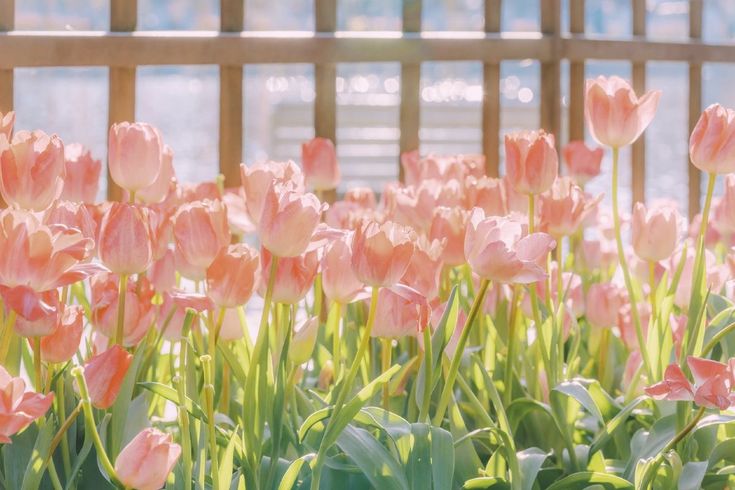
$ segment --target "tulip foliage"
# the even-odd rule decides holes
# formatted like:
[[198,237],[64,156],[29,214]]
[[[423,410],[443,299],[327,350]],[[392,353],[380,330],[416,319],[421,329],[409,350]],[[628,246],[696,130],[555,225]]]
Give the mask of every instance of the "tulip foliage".
[[[618,151],[638,139],[655,116],[659,92],[637,96],[627,82],[615,77],[588,81],[585,111],[589,129],[599,148],[572,141],[562,149],[561,168],[554,136],[543,131],[517,132],[505,137],[505,177],[488,178],[483,157],[401,155],[405,182],[388,184],[378,197],[370,188],[352,188],[330,204],[323,198],[339,184],[340,174],[333,142],[318,137],[302,146],[302,162],[264,162],[241,166],[241,186],[225,189],[222,180],[186,186],[176,179],[174,155],[156,128],[142,123],[114,124],[109,135],[109,175],[124,191],[124,202],[98,202],[101,163],[82,147],[38,131],[14,131],[14,114],[0,115],[0,192],[7,205],[0,213],[0,489],[244,489],[583,489],[720,489],[735,486],[735,281],[735,112],[716,105],[707,109],[690,136],[691,162],[710,177],[702,213],[687,227],[674,202],[636,203],[630,215],[618,207]],[[613,166],[607,201],[584,190],[608,162]],[[713,198],[716,177],[725,173],[723,197]]]

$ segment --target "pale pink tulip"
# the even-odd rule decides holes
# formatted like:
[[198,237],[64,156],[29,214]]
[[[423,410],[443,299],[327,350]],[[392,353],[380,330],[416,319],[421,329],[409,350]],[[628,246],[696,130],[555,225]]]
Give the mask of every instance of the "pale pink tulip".
[[142,201],[148,204],[155,204],[164,201],[169,193],[172,180],[175,179],[175,172],[173,164],[173,158],[174,154],[172,149],[167,145],[163,145],[161,156],[161,163],[160,170],[154,182],[147,186],[137,191],[136,196]]
[[76,143],[72,143],[64,146],[65,168],[65,176],[61,198],[70,201],[91,204],[96,201],[99,188],[100,175],[102,166],[101,161],[93,158],[90,151],[80,144]]
[[569,178],[564,177],[556,180],[551,189],[547,192],[539,196],[539,205],[541,228],[558,239],[562,237],[574,235],[579,229],[586,217],[599,202],[602,196],[594,199],[584,193],[582,189]]
[[63,308],[63,313],[59,315],[60,321],[58,326],[52,334],[41,338],[41,356],[44,361],[48,363],[63,363],[69,361],[79,349],[83,330],[84,311],[82,307],[78,305],[67,306]]
[[372,188],[368,187],[354,187],[347,190],[344,195],[344,201],[356,204],[363,208],[369,209],[373,209],[377,206],[376,201],[375,194]]
[[558,157],[556,152],[554,136],[543,131],[524,131],[505,135],[506,174],[512,187],[516,192],[523,194],[541,194],[551,187],[558,174]]
[[116,399],[131,363],[133,356],[119,345],[115,345],[88,360],[84,366],[84,375],[92,405],[101,410],[105,410],[112,406]]
[[657,400],[684,401],[693,400],[693,390],[689,381],[679,366],[675,363],[669,365],[665,371],[663,380],[655,384],[645,388],[645,393]]
[[343,235],[331,241],[325,248],[321,264],[322,272],[322,285],[324,293],[329,300],[342,304],[347,304],[356,300],[365,291],[365,286],[357,277],[349,265],[352,260],[352,233],[344,233]]
[[377,309],[375,313],[375,322],[371,333],[372,337],[392,337],[417,336],[428,326],[431,314],[431,310],[425,297],[413,289],[403,285],[399,285],[391,288],[382,288],[379,293]]
[[583,185],[593,178],[600,174],[603,154],[603,149],[599,147],[592,149],[588,148],[583,141],[571,141],[564,147],[562,151],[567,170],[569,174],[579,185]]
[[365,221],[355,232],[352,245],[352,257],[351,266],[358,279],[367,285],[374,287],[388,287],[398,283],[408,267],[415,248],[413,232],[408,228],[389,221],[382,224],[372,221]]
[[175,287],[176,281],[176,268],[174,252],[171,250],[167,250],[163,257],[153,262],[148,271],[148,275],[155,291],[161,293],[166,292]]
[[222,248],[230,243],[230,235],[225,208],[221,201],[204,200],[185,204],[180,207],[174,218],[174,236],[177,250],[189,265],[200,269],[207,269]]
[[32,422],[45,414],[53,402],[53,392],[47,395],[31,392],[26,392],[26,384],[22,377],[12,377],[3,366],[0,366],[0,443],[7,444],[13,443],[10,437],[29,426]]
[[124,203],[113,203],[103,218],[100,230],[98,249],[99,257],[103,264],[115,273],[128,275],[142,272],[146,270],[152,259],[152,252],[151,237],[147,214],[140,208],[135,205]]
[[612,283],[593,283],[588,289],[585,301],[586,305],[586,318],[591,325],[598,328],[610,328],[616,325],[618,320],[618,315],[622,305],[620,290],[618,286]]
[[18,314],[13,328],[17,334],[24,337],[41,337],[52,335],[59,327],[61,320],[61,307],[57,290],[52,290],[41,293],[35,293],[28,290],[23,291],[18,287],[10,292],[1,294],[7,305]]
[[442,269],[444,264],[441,259],[444,247],[445,240],[436,240],[430,241],[422,236],[416,242],[416,246],[408,267],[401,280],[401,283],[413,288],[428,300],[432,300],[438,296]]
[[476,207],[482,208],[487,216],[503,216],[509,213],[505,193],[505,186],[503,180],[497,178],[483,177],[478,178],[472,177],[468,177],[465,182],[464,190],[465,194],[465,209],[472,209]]
[[689,154],[693,165],[705,172],[716,174],[722,174],[735,172],[735,111],[717,104],[712,104],[701,115],[691,134],[689,142]]
[[464,249],[465,231],[469,213],[463,209],[458,207],[451,208],[447,207],[439,207],[434,210],[434,214],[428,236],[430,240],[447,240],[442,251],[441,259],[447,265],[452,267],[461,265],[465,263]]
[[0,112],[0,135],[4,135],[8,140],[11,140],[15,121],[15,112],[11,111],[4,114]]
[[146,123],[136,123],[123,122],[114,124],[110,128],[108,140],[108,165],[111,178],[118,185],[129,192],[136,192],[152,185],[156,180],[161,172],[162,158],[162,143],[157,129]]
[[319,191],[332,189],[336,188],[340,180],[340,170],[334,145],[330,139],[320,137],[316,137],[308,142],[302,144],[302,166],[306,184],[313,189]]
[[[319,260],[317,251],[309,251],[299,256],[279,258],[277,265],[273,291],[273,301],[279,303],[295,304],[302,300],[312,287],[318,270]],[[259,284],[259,294],[265,297],[272,256],[267,249],[261,248],[261,265],[262,277]]]
[[638,139],[654,118],[661,93],[660,91],[649,91],[642,97],[638,97],[628,82],[616,76],[608,78],[601,76],[595,79],[587,80],[586,85],[585,108],[585,117],[592,136],[599,144],[615,148],[620,148],[631,144]]
[[96,238],[96,224],[91,215],[86,205],[82,203],[61,200],[57,200],[48,208],[44,214],[43,222],[48,226],[58,225],[62,225],[68,228],[77,230],[81,233],[83,237],[93,240]]
[[[155,309],[152,301],[155,294],[147,278],[140,277],[135,281],[128,281],[125,299],[125,308],[123,330],[123,346],[133,346],[138,344],[152,326],[154,319]],[[91,322],[97,330],[108,338],[113,338],[116,331],[118,319],[119,291],[118,293],[119,278],[112,274],[103,273],[95,276],[91,279]]]
[[276,162],[271,161],[248,166],[240,165],[242,186],[244,191],[247,208],[251,221],[257,225],[260,219],[266,194],[273,183],[282,184],[295,191],[302,191],[304,187],[304,177],[299,168],[292,162]]
[[673,253],[678,241],[679,235],[678,223],[680,219],[679,215],[675,207],[671,205],[654,206],[649,209],[643,203],[639,202],[635,204],[632,219],[632,243],[637,256],[644,260],[655,262],[666,259]]
[[166,481],[181,453],[181,447],[172,441],[172,437],[154,428],[147,428],[139,433],[122,449],[115,462],[115,471],[120,481],[127,488],[139,490],[158,490],[164,486]]
[[223,248],[208,268],[206,275],[207,293],[217,307],[232,308],[245,304],[250,298],[253,292],[257,287],[257,282],[260,278],[260,263],[258,252],[247,244],[239,243]]
[[303,254],[309,245],[317,225],[320,221],[323,208],[317,197],[313,194],[304,194],[279,185],[271,185],[265,197],[258,227],[259,236],[264,247],[278,257],[293,257]]
[[708,359],[700,358],[689,356],[687,359],[687,363],[694,379],[695,384],[694,395],[694,402],[698,405],[704,407],[725,410],[729,408],[735,401],[732,391],[733,387],[732,374],[729,369],[729,365]]

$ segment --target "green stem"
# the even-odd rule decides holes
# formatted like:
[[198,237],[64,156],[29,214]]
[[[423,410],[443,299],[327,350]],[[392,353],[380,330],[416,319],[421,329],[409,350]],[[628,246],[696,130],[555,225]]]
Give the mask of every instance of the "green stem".
[[704,347],[702,350],[702,357],[706,357],[714,348],[724,337],[735,329],[735,322],[729,324],[716,333]]
[[126,274],[121,274],[119,283],[118,298],[117,323],[113,345],[123,345],[124,337],[124,328],[125,306],[128,277]]
[[518,306],[520,288],[515,286],[513,292],[510,315],[508,326],[508,339],[506,363],[504,373],[504,390],[503,395],[504,405],[507,407],[512,400],[513,367],[515,356],[515,348],[517,337],[516,329]]
[[[64,376],[58,375],[56,394],[58,402],[59,420],[66,420],[65,393],[65,385]],[[67,432],[65,429],[62,433],[61,429],[61,444],[62,458],[65,476],[68,478],[71,473],[71,462],[68,444]],[[82,409],[79,404],[76,409]]]
[[[381,338],[381,371],[385,372],[391,367],[392,347],[392,338]],[[382,390],[382,405],[384,410],[389,410],[390,388],[389,383],[384,383]]]
[[34,367],[34,379],[36,391],[40,393],[43,392],[44,388],[42,382],[41,350],[41,337],[33,337],[32,340],[33,355]]
[[[83,408],[83,404],[81,401],[70,414],[69,416],[63,419],[64,421],[51,442],[46,459],[47,464],[51,460],[52,456],[59,444],[66,444],[67,431],[70,427]],[[70,472],[69,470],[65,469],[67,477],[69,476]],[[68,457],[68,447],[67,449],[67,459]],[[63,451],[63,445],[62,447],[62,453]]]
[[180,355],[179,372],[178,376],[174,377],[173,383],[177,391],[179,404],[178,411],[181,428],[181,439],[184,482],[184,490],[191,490],[192,465],[191,450],[191,439],[189,415],[186,406],[186,368],[188,360],[188,343],[184,337],[180,342]]
[[219,480],[218,449],[216,438],[216,426],[214,408],[214,376],[211,356],[206,355],[199,357],[203,367],[205,384],[204,387],[204,392],[207,414],[207,424],[209,444],[211,478],[214,489],[220,489]]
[[427,325],[423,332],[424,350],[424,391],[422,399],[422,403],[419,414],[418,422],[421,423],[428,419],[432,392],[433,385],[433,381],[432,377],[433,373],[433,363],[432,342],[430,329]]
[[6,366],[6,359],[8,354],[14,331],[14,326],[17,315],[14,310],[10,309],[10,311],[4,322],[4,328],[0,345],[0,365]]
[[343,306],[335,301],[331,306],[328,315],[327,323],[328,325],[328,332],[331,332],[332,338],[332,356],[334,371],[334,379],[338,381],[341,367],[341,351],[340,324]]
[[440,426],[442,422],[452,394],[454,383],[465,348],[469,334],[483,303],[489,284],[489,280],[483,279],[473,303],[460,336],[449,370],[447,374],[444,386],[442,390],[433,421],[435,426]]
[[609,326],[602,329],[599,350],[599,362],[598,371],[599,381],[604,388],[606,384],[608,358],[610,331]]
[[618,256],[630,302],[631,308],[631,314],[638,344],[646,372],[650,380],[654,379],[649,356],[643,336],[642,328],[635,294],[626,257],[622,240],[620,218],[618,200],[618,172],[619,148],[612,148],[612,158],[613,162],[612,177],[612,201],[614,225]]

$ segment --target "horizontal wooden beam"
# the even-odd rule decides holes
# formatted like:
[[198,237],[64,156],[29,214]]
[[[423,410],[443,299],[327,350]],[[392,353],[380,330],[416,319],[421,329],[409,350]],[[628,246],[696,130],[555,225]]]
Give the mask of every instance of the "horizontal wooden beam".
[[735,44],[716,45],[696,41],[670,42],[654,41],[635,36],[628,40],[613,40],[581,35],[565,36],[562,40],[562,50],[564,57],[572,61],[580,61],[593,59],[600,60],[625,60],[633,62],[666,61],[732,63],[735,58]]

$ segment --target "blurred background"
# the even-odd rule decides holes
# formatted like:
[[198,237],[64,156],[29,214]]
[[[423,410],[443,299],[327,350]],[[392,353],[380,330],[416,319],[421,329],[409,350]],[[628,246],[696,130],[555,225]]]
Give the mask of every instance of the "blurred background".
[[[338,64],[338,100],[337,125],[338,153],[343,170],[343,187],[368,184],[379,191],[386,181],[397,179],[400,65],[396,63]],[[194,182],[214,178],[217,172],[218,66],[146,67],[138,68],[136,119],[156,125],[175,152],[175,164],[181,181]],[[15,106],[18,129],[41,129],[59,134],[66,142],[80,142],[90,147],[97,158],[105,157],[108,85],[106,68],[23,68],[15,70]],[[250,65],[244,68],[244,159],[247,164],[269,158],[300,160],[300,143],[313,137],[314,74],[312,65]],[[478,62],[434,62],[421,65],[421,153],[480,153],[481,147],[482,64]],[[687,93],[687,64],[674,62],[649,62],[647,87],[664,91],[657,117],[647,133],[646,198],[676,197],[686,213]],[[16,3],[16,30],[107,30],[109,26],[109,0],[23,0]],[[539,128],[539,62],[530,60],[502,62],[501,72],[501,131]],[[219,0],[139,0],[139,30],[219,30]],[[314,0],[245,0],[245,30],[314,31]],[[338,29],[344,31],[397,31],[401,29],[401,0],[338,0]],[[423,0],[423,30],[428,31],[479,31],[483,30],[483,0]],[[586,34],[621,39],[631,35],[631,0],[587,0]],[[688,36],[688,0],[647,0],[647,32],[650,39],[686,40]],[[735,38],[735,0],[704,0],[704,42],[732,42]],[[735,76],[735,65],[704,65],[704,106],[716,102],[735,107],[735,93],[730,86]],[[503,2],[502,30],[509,32],[539,31],[538,0],[515,0]],[[587,62],[587,77],[615,74],[630,78],[630,65],[626,62]],[[562,103],[566,104],[568,65],[562,64]],[[568,0],[563,0],[562,31],[568,32]],[[592,191],[607,189],[608,179],[599,178],[589,186]],[[622,182],[628,182],[629,171],[625,165]]]

